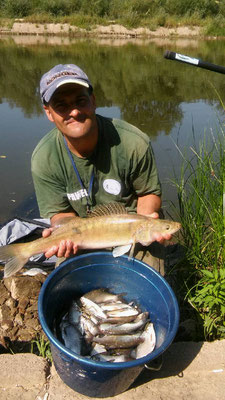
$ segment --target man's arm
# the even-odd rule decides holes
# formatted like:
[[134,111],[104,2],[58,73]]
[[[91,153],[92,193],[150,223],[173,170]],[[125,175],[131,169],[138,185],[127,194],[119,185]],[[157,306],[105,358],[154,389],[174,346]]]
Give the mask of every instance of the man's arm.
[[161,207],[161,197],[157,195],[153,194],[149,194],[142,196],[138,197],[137,206],[137,212],[138,214],[147,215],[153,214],[154,212],[158,213]]

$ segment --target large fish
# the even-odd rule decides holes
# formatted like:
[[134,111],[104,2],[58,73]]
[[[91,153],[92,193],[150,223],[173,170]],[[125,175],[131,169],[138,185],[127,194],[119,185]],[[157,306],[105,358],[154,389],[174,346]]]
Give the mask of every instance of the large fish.
[[135,244],[138,242],[145,246],[153,242],[157,233],[163,234],[167,233],[172,234],[179,230],[181,225],[177,222],[152,218],[150,216],[135,214],[128,214],[121,204],[113,204],[97,207],[88,218],[73,217],[58,227],[46,238],[42,238],[26,243],[12,244],[0,247],[0,260],[6,263],[4,271],[4,278],[9,277],[19,271],[33,255],[44,253],[51,247],[58,244],[63,240],[70,240],[76,243],[79,249],[100,249],[119,246],[121,251],[113,254],[116,256],[123,254],[130,250],[130,257],[132,257]]

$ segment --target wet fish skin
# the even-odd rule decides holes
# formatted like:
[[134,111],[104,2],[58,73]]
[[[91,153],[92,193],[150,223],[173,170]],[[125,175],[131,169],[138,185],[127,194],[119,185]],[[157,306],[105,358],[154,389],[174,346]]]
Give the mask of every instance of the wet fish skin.
[[[121,294],[115,296],[120,296],[120,300],[110,301],[110,303],[96,303],[88,298],[90,292],[92,300],[96,294],[91,291],[84,295],[78,301],[72,301],[70,308],[63,317],[60,324],[61,335],[66,347],[80,355],[85,356],[97,361],[112,362],[124,362],[142,357],[154,350],[156,342],[156,338],[153,324],[149,322],[149,312],[141,312],[134,302],[126,303]],[[116,307],[121,304],[125,307],[114,311],[121,312],[125,310],[134,310],[138,312],[138,316],[133,315],[120,317],[108,317],[101,307]],[[130,322],[126,322],[128,318],[133,320]],[[102,312],[107,318],[102,318]],[[104,289],[106,296],[108,291]],[[102,294],[102,288],[99,293]],[[120,323],[114,323],[119,320]]]
[[76,353],[76,354],[81,355],[82,353],[86,354],[87,350],[83,351],[87,346],[81,333],[77,328],[76,326],[72,324],[65,320],[63,321],[62,321],[60,325],[61,335],[64,342],[65,346],[66,347]]
[[103,311],[100,306],[91,300],[87,298],[84,296],[83,295],[80,299],[80,303],[81,302],[84,309],[86,313],[91,315],[92,314],[98,319],[106,319],[107,317],[107,316]]
[[76,301],[73,301],[68,312],[68,321],[71,323],[78,325],[80,321],[81,314],[81,310]]
[[138,214],[119,214],[117,215],[103,215],[90,218],[85,218],[75,217],[70,220],[53,231],[51,235],[45,238],[41,238],[28,243],[24,243],[12,244],[0,247],[0,260],[6,263],[4,271],[4,277],[6,278],[11,276],[20,270],[24,266],[31,256],[46,252],[50,247],[59,245],[62,240],[70,240],[76,243],[80,249],[99,249],[126,245],[132,243],[132,249],[130,255],[132,255],[135,243],[139,242],[144,246],[148,245],[155,240],[155,234],[159,233],[163,234],[167,233],[172,234],[179,230],[181,226],[178,222],[156,219]]
[[149,315],[148,311],[143,313],[139,314],[135,320],[133,322],[121,324],[111,324],[106,322],[104,323],[99,324],[98,328],[100,332],[100,333],[105,334],[119,335],[128,334],[137,330],[143,328],[147,321]]
[[91,338],[90,334],[93,336],[98,335],[100,332],[98,325],[94,324],[91,320],[91,319],[86,317],[83,315],[81,315],[80,320],[80,324],[82,328],[82,332],[83,331]]
[[104,345],[107,349],[118,348],[127,348],[136,346],[141,343],[145,339],[141,338],[141,333],[135,333],[137,334],[127,335],[105,335],[102,337],[93,337],[93,342],[95,342]]
[[134,316],[138,316],[139,312],[139,310],[133,307],[129,307],[127,304],[127,307],[122,309],[110,311],[107,312],[107,317],[111,318],[115,317],[125,317]]
[[121,301],[122,297],[125,294],[114,294],[109,291],[105,288],[100,288],[98,289],[94,289],[83,295],[83,297],[85,297],[93,301],[98,304],[101,303],[112,303]]
[[156,337],[154,328],[153,323],[148,323],[150,324],[147,324],[142,334],[141,333],[142,342],[135,348],[131,354],[133,357],[137,359],[145,356],[153,351],[155,347],[156,343]]

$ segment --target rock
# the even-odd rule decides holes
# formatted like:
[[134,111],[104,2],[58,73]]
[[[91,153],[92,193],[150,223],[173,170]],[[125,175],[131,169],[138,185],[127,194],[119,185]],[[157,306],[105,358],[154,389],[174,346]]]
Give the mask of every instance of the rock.
[[20,325],[18,326],[23,326],[23,319],[22,314],[18,313],[17,313],[14,319],[15,324]]
[[3,282],[2,280],[0,283],[0,305],[2,305],[6,300],[7,299],[11,296],[10,295]]
[[23,297],[36,298],[37,298],[41,287],[41,282],[28,276],[15,276],[8,278],[5,279],[5,285],[10,292],[13,299],[18,300]]
[[4,305],[0,306],[0,322],[2,322],[2,321],[7,319],[8,318],[10,313],[10,309],[7,305],[3,304]]
[[18,307],[21,314],[24,314],[25,310],[29,303],[29,298],[27,298],[21,297],[23,298],[19,299]]
[[1,328],[5,331],[6,331],[13,328],[13,321],[8,319],[9,320],[3,320],[1,323]]
[[20,352],[25,350],[30,351],[31,341],[37,339],[37,335],[41,333],[42,329],[38,317],[38,297],[41,286],[46,277],[40,274],[34,277],[18,275],[2,280],[0,283],[0,353],[5,353],[8,347],[8,352],[12,350],[15,353]]

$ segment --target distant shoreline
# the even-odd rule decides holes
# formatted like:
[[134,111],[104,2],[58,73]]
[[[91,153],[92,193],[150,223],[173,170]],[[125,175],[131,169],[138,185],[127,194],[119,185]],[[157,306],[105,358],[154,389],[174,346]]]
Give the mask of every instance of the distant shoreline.
[[173,28],[158,27],[156,30],[152,30],[142,27],[138,28],[128,29],[121,25],[113,24],[106,26],[100,25],[90,30],[80,28],[68,24],[52,23],[43,24],[24,22],[21,20],[16,20],[13,24],[11,28],[4,26],[0,27],[0,34],[23,35],[63,36],[80,37],[105,37],[128,38],[194,38],[206,38],[201,32],[201,28],[196,26],[190,27],[184,26],[180,26]]

